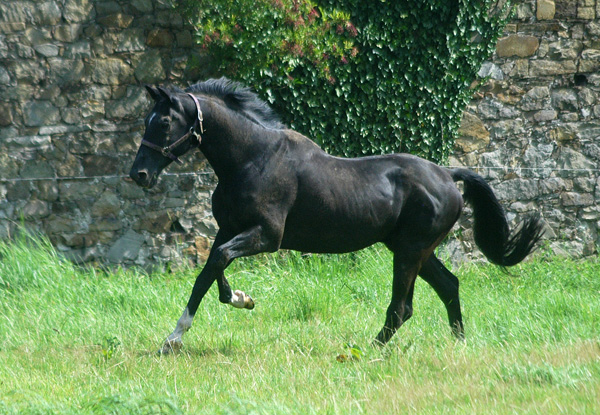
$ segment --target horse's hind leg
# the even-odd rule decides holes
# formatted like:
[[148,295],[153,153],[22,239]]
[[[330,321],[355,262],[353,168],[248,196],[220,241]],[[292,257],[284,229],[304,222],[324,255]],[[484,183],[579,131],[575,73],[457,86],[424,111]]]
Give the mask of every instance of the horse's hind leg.
[[376,342],[382,345],[387,343],[403,323],[409,319],[412,315],[412,302],[414,290],[414,286],[420,262],[418,258],[410,258],[395,252],[393,268],[394,271],[391,302],[387,310],[385,324],[379,333],[376,338]]
[[457,338],[464,338],[464,328],[462,318],[459,296],[459,279],[453,274],[436,258],[434,254],[432,254],[422,266],[419,275],[434,289],[444,304],[447,310],[449,322],[453,333]]

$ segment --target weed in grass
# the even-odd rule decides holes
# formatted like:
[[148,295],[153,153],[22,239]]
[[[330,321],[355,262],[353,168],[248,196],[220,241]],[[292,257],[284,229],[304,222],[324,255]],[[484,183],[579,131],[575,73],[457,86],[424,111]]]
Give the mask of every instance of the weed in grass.
[[102,355],[105,362],[113,358],[116,352],[121,345],[121,343],[117,337],[113,336],[114,337],[106,337],[103,341],[101,347]]

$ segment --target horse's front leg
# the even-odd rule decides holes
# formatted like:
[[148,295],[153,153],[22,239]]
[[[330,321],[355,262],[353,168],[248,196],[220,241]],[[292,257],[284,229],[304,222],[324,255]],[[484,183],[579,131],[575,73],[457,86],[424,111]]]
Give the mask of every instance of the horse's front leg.
[[217,278],[217,282],[219,291],[219,301],[225,304],[228,304],[236,308],[253,309],[255,304],[253,300],[250,296],[239,290],[233,291],[230,286],[223,272],[221,275]]
[[253,255],[263,252],[273,252],[278,249],[281,238],[273,238],[274,232],[265,232],[264,226],[255,226],[247,231],[239,234],[224,243],[222,242],[227,239],[224,232],[220,231],[216,238],[208,258],[207,262],[195,282],[189,301],[177,323],[175,330],[167,337],[160,352],[168,353],[181,348],[183,335],[191,328],[192,322],[201,301],[213,282],[217,280],[219,291],[219,298],[221,302],[230,304],[235,307],[251,309],[255,306],[252,298],[241,291],[232,291],[224,275],[224,270],[235,258]]

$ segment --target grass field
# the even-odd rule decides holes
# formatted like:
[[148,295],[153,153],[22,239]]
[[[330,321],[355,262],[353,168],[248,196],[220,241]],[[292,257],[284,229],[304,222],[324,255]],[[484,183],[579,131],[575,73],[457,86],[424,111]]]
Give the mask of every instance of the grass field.
[[386,348],[371,347],[371,341],[381,327],[390,295],[391,257],[381,247],[351,255],[302,257],[291,252],[240,260],[227,270],[232,287],[251,293],[257,305],[253,311],[237,310],[219,303],[213,286],[201,306],[181,354],[160,357],[155,353],[181,313],[195,277],[194,269],[154,275],[133,271],[107,272],[78,268],[60,259],[47,242],[26,238],[9,244],[0,241],[0,414],[356,414],[447,414],[468,413],[495,414],[600,414],[600,261],[577,262],[539,254],[536,260],[512,269],[513,277],[492,266],[470,265],[454,270],[460,279],[467,340],[459,343],[451,338],[443,305],[423,280],[416,283],[414,317],[404,325]]

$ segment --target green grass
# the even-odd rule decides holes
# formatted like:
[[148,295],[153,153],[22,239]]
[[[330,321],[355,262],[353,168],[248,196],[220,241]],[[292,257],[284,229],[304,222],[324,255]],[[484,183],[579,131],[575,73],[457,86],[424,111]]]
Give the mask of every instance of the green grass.
[[492,266],[470,265],[454,270],[460,279],[467,341],[457,343],[451,338],[444,308],[431,288],[419,280],[415,290],[415,314],[383,350],[370,345],[383,322],[391,287],[391,256],[380,247],[350,255],[302,257],[294,253],[275,254],[236,261],[227,271],[231,285],[252,295],[257,305],[253,311],[239,310],[218,303],[215,286],[204,299],[181,354],[160,357],[156,353],[166,335],[170,333],[187,300],[196,273],[192,270],[150,275],[133,270],[109,272],[78,268],[60,258],[47,241],[25,237],[10,243],[0,242],[0,414],[356,414],[447,414],[466,413],[499,414],[596,414],[600,407],[600,264],[597,259],[581,262],[538,255],[536,260],[511,269],[513,277]]

